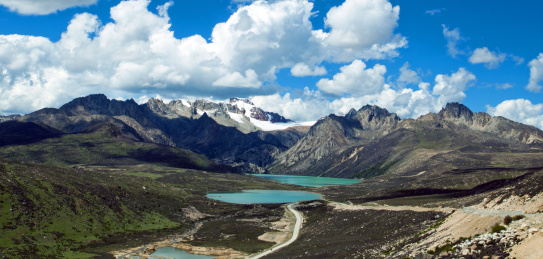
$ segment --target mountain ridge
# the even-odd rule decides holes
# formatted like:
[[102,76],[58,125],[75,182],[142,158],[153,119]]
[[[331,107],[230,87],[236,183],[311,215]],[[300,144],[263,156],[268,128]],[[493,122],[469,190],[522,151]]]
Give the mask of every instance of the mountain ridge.
[[[455,161],[448,164],[464,163],[474,165],[484,164],[493,159],[471,158],[471,153],[486,154],[492,158],[496,152],[514,152],[519,153],[540,152],[543,141],[543,132],[539,129],[500,117],[493,117],[486,113],[475,113],[461,103],[448,103],[439,113],[430,113],[415,119],[402,119],[396,114],[375,105],[366,105],[357,110],[351,109],[345,116],[331,115],[323,117],[310,127],[301,127],[272,131],[244,131],[238,126],[251,124],[238,123],[237,127],[223,125],[235,118],[248,122],[258,121],[254,117],[265,116],[267,120],[287,121],[282,123],[290,123],[288,119],[272,113],[261,113],[246,99],[232,98],[229,103],[213,103],[201,100],[193,102],[182,100],[171,101],[167,104],[160,100],[152,98],[146,103],[138,105],[134,100],[109,100],[103,93],[74,99],[58,109],[46,108],[14,120],[21,122],[34,122],[68,134],[81,132],[101,123],[110,123],[135,140],[188,149],[207,156],[215,161],[238,167],[240,171],[264,173],[268,170],[273,173],[315,175],[354,178],[367,178],[389,173],[400,174],[416,174],[430,165],[439,165],[433,159],[439,154]],[[422,162],[422,166],[413,166],[409,159]],[[448,166],[444,159],[442,168],[453,168]]]

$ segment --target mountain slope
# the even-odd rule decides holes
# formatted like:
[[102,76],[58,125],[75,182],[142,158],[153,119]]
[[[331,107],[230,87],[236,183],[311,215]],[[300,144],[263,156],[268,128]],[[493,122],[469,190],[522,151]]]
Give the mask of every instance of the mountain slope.
[[[57,109],[48,108],[37,111],[22,117],[17,121],[40,123],[56,129],[65,133],[73,133],[84,132],[88,128],[101,123],[107,123],[115,126],[134,139],[141,141],[188,149],[205,155],[214,160],[240,167],[240,170],[249,170],[249,172],[262,172],[262,167],[271,163],[276,155],[286,150],[304,135],[304,131],[288,130],[281,133],[257,131],[246,134],[233,127],[227,127],[210,118],[206,112],[198,116],[186,117],[181,114],[187,106],[185,101],[171,102],[169,106],[158,100],[154,99],[143,105],[138,105],[132,100],[123,101],[109,100],[105,95],[98,94],[77,98]],[[208,106],[212,108],[223,107],[231,111],[246,112],[246,110],[237,108],[238,106],[200,102],[195,102],[192,108],[196,109]],[[280,120],[287,120],[282,117],[267,113],[268,117]],[[182,109],[173,109],[181,104],[185,103]],[[260,110],[252,109],[255,114]]]
[[543,157],[542,132],[537,128],[510,121],[501,117],[492,117],[485,113],[474,113],[461,104],[451,103],[437,114],[429,114],[414,120],[399,121],[395,115],[376,108],[364,107],[354,114],[353,110],[345,118],[332,115],[321,120],[310,129],[310,133],[301,140],[293,147],[279,156],[278,160],[269,167],[271,172],[280,173],[355,178],[366,178],[385,174],[389,175],[412,176],[422,174],[430,175],[444,173],[454,170],[467,170],[481,168],[525,168],[543,165]]
[[30,122],[22,122],[11,120],[0,124],[0,146],[10,145],[17,144],[26,144],[36,142],[44,139],[58,137],[62,136],[63,132],[50,127],[46,125],[41,125],[36,123]]
[[355,145],[367,144],[385,135],[398,124],[400,120],[398,116],[376,106],[368,106],[363,107],[357,111],[353,109],[344,117],[333,115],[328,116],[318,121],[315,125],[311,127],[307,135],[287,151],[281,154],[276,161],[270,166],[270,170],[274,172],[310,173],[313,175],[322,175],[325,171],[314,168],[319,168],[317,163],[323,160],[327,160],[337,154],[341,153]]
[[234,172],[235,169],[212,161],[203,155],[197,154],[188,150],[149,143],[139,141],[134,135],[125,133],[121,128],[114,124],[104,122],[89,126],[84,132],[64,135],[60,137],[47,139],[30,144],[5,146],[0,151],[0,157],[21,161],[30,162],[72,166],[78,165],[107,166],[150,164],[161,165],[179,168],[192,169],[216,172]]

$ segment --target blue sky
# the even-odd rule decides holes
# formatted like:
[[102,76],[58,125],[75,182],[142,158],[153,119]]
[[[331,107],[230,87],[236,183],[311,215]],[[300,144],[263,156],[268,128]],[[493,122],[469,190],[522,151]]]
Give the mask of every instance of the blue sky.
[[234,96],[249,98],[257,105],[298,121],[314,120],[331,113],[345,113],[369,103],[378,105],[399,114],[401,118],[414,118],[429,112],[437,112],[448,102],[462,102],[476,112],[486,112],[543,128],[543,100],[541,90],[543,79],[543,22],[538,15],[543,6],[541,1],[525,1],[516,4],[510,1],[422,0],[415,1],[395,0],[288,0],[266,1],[216,0],[187,1],[173,0],[46,0],[0,0],[0,114],[26,113],[45,107],[57,107],[76,97],[96,93],[105,93],[109,98],[132,99],[142,102],[151,97],[159,97],[165,100],[203,98],[220,101]]

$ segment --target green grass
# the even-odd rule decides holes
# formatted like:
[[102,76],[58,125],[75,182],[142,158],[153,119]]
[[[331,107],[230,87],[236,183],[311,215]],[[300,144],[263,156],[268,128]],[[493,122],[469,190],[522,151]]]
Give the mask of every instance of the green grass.
[[187,203],[188,193],[180,191],[177,187],[141,177],[131,177],[114,174],[76,170],[67,168],[16,163],[7,163],[4,160],[1,164],[0,177],[0,228],[2,232],[0,239],[0,248],[4,256],[22,256],[37,255],[47,257],[57,257],[68,251],[77,251],[88,245],[98,242],[113,235],[171,228],[181,228],[187,224],[182,216],[175,216]]
[[501,225],[498,223],[491,228],[491,233],[500,233],[498,232],[505,231],[507,228],[506,227]]
[[146,177],[153,179],[157,179],[166,176],[171,174],[159,174],[155,173],[141,172],[125,172],[122,174],[129,176]]
[[386,161],[382,161],[384,162],[380,162],[375,165],[360,172],[354,175],[353,178],[358,178],[356,179],[363,178],[370,178],[382,175],[386,173],[389,169],[397,163],[398,162],[392,162],[386,163]]
[[137,164],[147,163],[172,167],[225,172],[232,169],[218,164],[201,155],[187,150],[149,143],[135,141],[130,139],[113,137],[103,132],[83,133],[65,135],[58,138],[51,138],[27,145],[21,145],[5,146],[0,149],[0,157],[15,160],[27,162],[41,163],[60,166],[102,165],[109,166]]

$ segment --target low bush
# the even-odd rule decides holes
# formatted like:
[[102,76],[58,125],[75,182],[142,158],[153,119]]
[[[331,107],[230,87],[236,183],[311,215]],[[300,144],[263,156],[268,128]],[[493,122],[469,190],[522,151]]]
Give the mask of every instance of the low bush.
[[499,223],[495,223],[497,224],[493,226],[491,230],[491,233],[498,233],[502,231],[506,230],[506,227],[499,224]]

